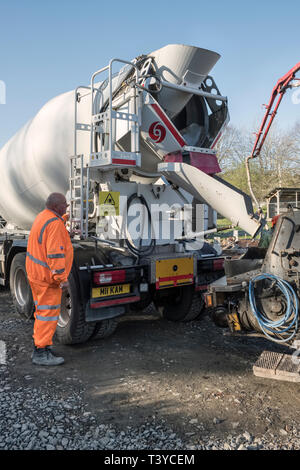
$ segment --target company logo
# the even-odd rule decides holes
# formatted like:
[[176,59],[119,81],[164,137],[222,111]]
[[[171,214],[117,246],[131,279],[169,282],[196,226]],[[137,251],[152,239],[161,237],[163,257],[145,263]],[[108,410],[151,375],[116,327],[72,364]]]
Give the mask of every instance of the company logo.
[[4,81],[0,80],[0,105],[2,104],[6,104],[6,86]]
[[157,143],[161,143],[165,138],[166,134],[166,130],[164,126],[158,121],[152,123],[149,129],[149,135],[152,140]]

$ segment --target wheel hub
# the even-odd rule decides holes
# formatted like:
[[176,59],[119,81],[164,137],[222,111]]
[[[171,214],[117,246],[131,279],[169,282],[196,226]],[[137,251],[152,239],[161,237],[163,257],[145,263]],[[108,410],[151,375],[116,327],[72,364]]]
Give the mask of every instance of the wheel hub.
[[69,323],[71,316],[72,307],[71,302],[71,297],[69,291],[63,291],[62,295],[61,304],[60,317],[59,315],[58,326],[60,327],[64,327]]
[[25,274],[23,270],[21,269],[17,269],[15,273],[15,296],[17,301],[20,306],[24,307],[29,300],[30,296],[30,288]]

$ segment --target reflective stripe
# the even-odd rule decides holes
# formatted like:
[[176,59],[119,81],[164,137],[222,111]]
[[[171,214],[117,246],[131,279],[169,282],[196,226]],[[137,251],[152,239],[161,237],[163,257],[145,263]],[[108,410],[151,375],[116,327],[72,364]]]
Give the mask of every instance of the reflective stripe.
[[56,218],[52,218],[45,222],[45,223],[42,228],[39,236],[38,241],[41,245],[42,241],[43,234],[47,226],[52,222],[56,220],[59,220],[58,217],[54,217]]
[[54,214],[60,219],[64,222],[65,222],[63,218],[64,217],[62,217],[57,213],[53,210],[49,209],[47,210],[49,210]]
[[57,270],[53,270],[52,273],[54,274],[62,274],[65,270],[65,268],[62,269]]
[[58,305],[39,305],[37,306],[37,310],[53,310],[58,309],[62,306],[60,304]]
[[28,252],[26,253],[30,260],[37,264],[38,264],[48,269],[50,269],[50,268],[46,262],[45,264],[45,262],[38,259],[34,257]]
[[49,254],[48,253],[47,258],[65,258],[65,254],[57,253],[59,254]]
[[45,317],[38,315],[36,315],[36,319],[40,320],[41,321],[58,321],[59,317],[60,316],[49,317]]

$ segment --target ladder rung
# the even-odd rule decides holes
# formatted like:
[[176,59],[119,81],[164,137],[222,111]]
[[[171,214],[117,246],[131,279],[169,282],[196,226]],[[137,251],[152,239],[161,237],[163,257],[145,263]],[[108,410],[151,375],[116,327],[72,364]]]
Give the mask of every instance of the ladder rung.
[[72,156],[71,155],[70,160],[76,160],[82,157],[82,155],[74,155],[76,156]]

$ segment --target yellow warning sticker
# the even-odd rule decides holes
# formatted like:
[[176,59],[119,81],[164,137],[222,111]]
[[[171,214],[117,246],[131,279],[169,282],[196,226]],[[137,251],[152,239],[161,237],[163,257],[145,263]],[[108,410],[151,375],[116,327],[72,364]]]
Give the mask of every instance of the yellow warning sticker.
[[119,215],[119,208],[120,192],[108,191],[102,191],[99,193],[100,215],[101,216]]

